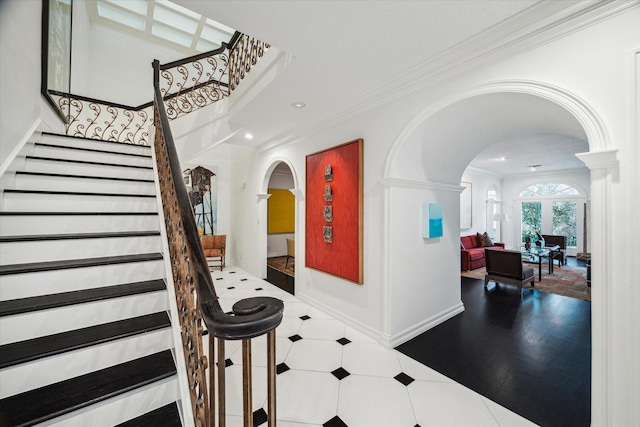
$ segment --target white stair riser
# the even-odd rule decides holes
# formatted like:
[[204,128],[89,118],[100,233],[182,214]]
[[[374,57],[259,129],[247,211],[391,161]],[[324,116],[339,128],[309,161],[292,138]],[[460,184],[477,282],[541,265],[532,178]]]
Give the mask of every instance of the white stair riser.
[[123,153],[127,153],[147,155],[151,155],[151,147],[138,145],[109,142],[93,139],[89,139],[43,134],[40,142],[48,144],[65,146],[70,147],[93,149]]
[[114,397],[105,401],[57,418],[38,425],[40,427],[54,426],[59,427],[111,427],[176,401],[180,400],[178,378],[174,376]]
[[157,203],[156,198],[148,197],[122,196],[78,195],[54,194],[12,193],[4,193],[4,210],[11,211],[72,212],[157,212]]
[[170,327],[137,335],[44,358],[3,369],[0,373],[0,398],[3,398],[85,374],[156,353],[173,347],[173,340]]
[[135,237],[121,237],[57,240],[50,240],[15,242],[6,242],[0,243],[0,265],[5,265],[66,260],[140,254],[141,253],[156,253],[162,251],[162,244],[160,236],[139,236]]
[[69,174],[89,176],[116,177],[134,179],[154,179],[153,169],[102,165],[86,164],[70,162],[64,162],[27,158],[25,162],[25,167],[23,170],[30,172],[39,172],[50,173]]
[[45,215],[41,216],[33,215],[17,216],[9,215],[0,217],[0,235],[5,236],[58,234],[104,232],[129,231],[154,231],[159,230],[159,222],[158,215],[72,215],[68,216],[58,215]]
[[17,174],[14,186],[8,187],[20,190],[68,191],[70,189],[80,192],[96,192],[126,194],[140,194],[151,195],[155,194],[155,182],[126,181],[118,180],[98,179],[67,177]]
[[161,279],[165,277],[163,259],[150,261],[119,264],[113,264],[91,267],[6,275],[0,276],[0,300],[8,300],[95,288],[150,280]]
[[21,341],[90,326],[121,320],[132,317],[168,310],[168,300],[167,291],[153,292],[87,303],[7,316],[0,318],[0,344],[4,344]]
[[89,151],[69,149],[36,144],[33,156],[60,159],[78,160],[103,163],[108,163],[141,166],[152,166],[152,159],[149,157],[145,157],[126,155],[115,153],[109,153]]

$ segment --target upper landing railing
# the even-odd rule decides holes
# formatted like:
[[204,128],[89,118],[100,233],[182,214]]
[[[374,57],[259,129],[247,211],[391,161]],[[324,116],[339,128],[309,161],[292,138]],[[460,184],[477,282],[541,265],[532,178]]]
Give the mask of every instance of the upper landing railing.
[[[164,101],[168,118],[172,120],[228,97],[241,81],[268,49],[269,45],[247,35],[236,32],[230,42],[222,45],[219,49],[179,60],[168,64],[158,64],[160,72],[158,81],[160,92]],[[141,145],[149,145],[149,130],[153,122],[152,101],[137,107],[123,105],[72,94],[64,94],[53,91],[48,91],[58,105],[67,115],[67,135],[80,137]]]

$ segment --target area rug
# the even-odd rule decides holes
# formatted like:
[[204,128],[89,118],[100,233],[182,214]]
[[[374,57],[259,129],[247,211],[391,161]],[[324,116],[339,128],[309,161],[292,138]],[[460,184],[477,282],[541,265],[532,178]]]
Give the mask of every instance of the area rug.
[[295,258],[290,256],[288,264],[285,268],[286,262],[286,256],[282,256],[280,257],[273,257],[267,259],[267,266],[279,271],[287,275],[294,277],[295,275],[294,271],[295,267]]
[[[544,264],[542,274],[542,281],[538,281],[538,270],[537,265],[533,266],[535,274],[535,286],[532,288],[530,284],[525,285],[522,289],[535,289],[539,291],[561,295],[591,301],[590,288],[586,283],[586,267],[564,266],[555,266],[552,274],[548,274],[548,266]],[[483,267],[475,270],[461,272],[461,276],[483,280],[487,270]]]

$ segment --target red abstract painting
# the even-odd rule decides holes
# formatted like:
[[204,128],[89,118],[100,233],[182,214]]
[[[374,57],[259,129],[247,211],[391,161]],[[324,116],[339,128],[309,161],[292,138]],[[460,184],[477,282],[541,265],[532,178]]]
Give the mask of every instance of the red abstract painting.
[[363,140],[359,139],[342,145],[306,156],[306,266],[362,284],[363,278]]

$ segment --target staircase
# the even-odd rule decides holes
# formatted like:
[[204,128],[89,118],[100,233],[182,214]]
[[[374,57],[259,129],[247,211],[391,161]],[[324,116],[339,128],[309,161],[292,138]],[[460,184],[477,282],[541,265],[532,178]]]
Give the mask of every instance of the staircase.
[[0,215],[0,426],[54,425],[77,426],[166,426],[181,425],[178,407],[180,398],[173,350],[174,346],[162,254],[162,244],[150,147],[43,134],[39,141],[28,143],[2,180],[2,197]]

